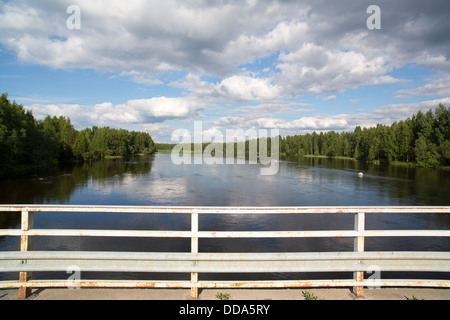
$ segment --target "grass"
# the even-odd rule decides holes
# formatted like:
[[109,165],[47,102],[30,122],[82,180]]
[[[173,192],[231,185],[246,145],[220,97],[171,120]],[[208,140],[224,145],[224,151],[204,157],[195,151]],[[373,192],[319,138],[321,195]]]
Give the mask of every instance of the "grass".
[[317,296],[313,293],[312,293],[307,290],[303,291],[302,290],[303,296],[304,296],[306,300],[317,300],[319,299],[318,296]]
[[359,161],[356,159],[351,157],[345,156],[335,156],[317,155],[303,155],[303,157],[312,158],[318,158],[335,159],[339,159],[350,160]]
[[422,299],[415,297],[413,294],[412,298],[410,298],[406,297],[407,300],[424,300],[426,299]]
[[218,292],[216,294],[216,298],[220,300],[229,300],[230,296],[228,293],[224,293]]
[[104,159],[109,159],[107,160],[116,159],[123,159],[129,157],[145,156],[149,154],[143,153],[135,153],[137,154],[132,154],[124,156],[116,156],[108,155],[104,156]]

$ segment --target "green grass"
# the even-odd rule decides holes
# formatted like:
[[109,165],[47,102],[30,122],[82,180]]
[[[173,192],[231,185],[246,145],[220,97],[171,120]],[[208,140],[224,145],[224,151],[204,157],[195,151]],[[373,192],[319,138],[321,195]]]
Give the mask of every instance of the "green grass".
[[350,160],[359,161],[356,159],[351,157],[343,156],[334,156],[316,155],[304,155],[304,157],[311,158],[320,158],[339,159]]
[[230,296],[228,293],[224,293],[218,292],[216,294],[216,298],[220,300],[229,300]]
[[303,291],[302,290],[303,296],[304,296],[306,300],[317,300],[319,299],[318,296],[317,296],[313,293],[312,293],[307,290]]
[[416,165],[417,164],[410,162],[396,161],[392,161],[388,164],[390,164],[398,166],[404,166],[415,167]]

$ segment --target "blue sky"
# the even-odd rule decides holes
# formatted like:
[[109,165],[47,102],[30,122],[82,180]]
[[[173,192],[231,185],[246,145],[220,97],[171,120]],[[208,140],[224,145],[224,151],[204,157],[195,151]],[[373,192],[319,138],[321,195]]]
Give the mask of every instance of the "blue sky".
[[[105,2],[75,1],[81,15],[74,17],[67,9],[73,1],[4,1],[0,1],[0,91],[8,93],[10,99],[22,104],[38,118],[52,115],[69,117],[77,129],[93,126],[107,126],[149,132],[156,142],[170,142],[172,133],[179,128],[193,129],[193,121],[203,121],[203,130],[211,132],[233,129],[278,129],[283,136],[316,131],[352,131],[355,126],[372,126],[378,123],[388,124],[411,116],[418,111],[435,108],[440,103],[450,105],[450,36],[444,30],[450,30],[448,1],[435,0],[426,4],[418,1],[288,1],[252,0],[196,1],[109,1]],[[380,6],[381,29],[368,29],[366,22],[372,16],[365,11],[371,3]],[[75,17],[80,22],[79,28],[69,29],[67,21]]]

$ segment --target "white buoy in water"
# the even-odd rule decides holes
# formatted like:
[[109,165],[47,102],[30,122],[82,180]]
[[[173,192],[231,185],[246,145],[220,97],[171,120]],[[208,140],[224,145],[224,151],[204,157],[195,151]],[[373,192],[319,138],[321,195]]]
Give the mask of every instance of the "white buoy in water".
[[363,177],[363,173],[361,172],[359,172],[358,175],[361,179]]

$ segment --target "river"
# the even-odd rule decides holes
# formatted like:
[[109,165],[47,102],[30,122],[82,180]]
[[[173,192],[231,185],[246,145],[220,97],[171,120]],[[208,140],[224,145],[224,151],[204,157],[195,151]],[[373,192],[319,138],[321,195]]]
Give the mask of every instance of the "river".
[[[74,165],[19,179],[0,181],[0,204],[63,204],[88,205],[191,206],[429,206],[450,205],[450,170],[430,169],[401,166],[368,164],[350,160],[316,158],[280,159],[278,174],[265,176],[260,174],[260,164],[192,164],[174,165],[168,152],[155,155],[103,161]],[[127,229],[190,230],[190,216],[181,214],[153,214],[35,213],[35,228],[112,229]],[[261,216],[247,216],[213,215],[201,216],[200,230],[310,230],[353,229],[353,215],[342,214],[338,217],[325,214],[309,214],[298,216],[287,215]],[[187,251],[191,250],[189,239],[167,239],[35,237],[33,250]],[[306,239],[200,239],[199,251],[320,251],[353,251],[353,239],[310,238]],[[366,214],[366,229],[412,229],[416,228],[433,229],[450,229],[450,216],[441,214]],[[365,246],[365,250],[441,250],[450,251],[450,239],[432,238],[368,238]],[[20,228],[20,218],[18,214],[0,213],[0,229]],[[0,237],[0,250],[18,250],[20,240],[16,237]],[[138,278],[144,275],[130,274],[114,274],[118,278]],[[295,278],[299,275],[277,275],[273,278]],[[244,278],[256,279],[259,275],[245,275]],[[359,172],[365,173],[363,179],[358,176]],[[0,279],[7,277],[0,273]],[[313,275],[300,275],[306,278]]]

